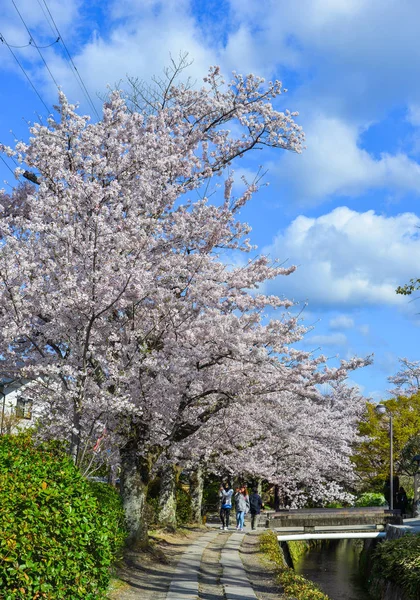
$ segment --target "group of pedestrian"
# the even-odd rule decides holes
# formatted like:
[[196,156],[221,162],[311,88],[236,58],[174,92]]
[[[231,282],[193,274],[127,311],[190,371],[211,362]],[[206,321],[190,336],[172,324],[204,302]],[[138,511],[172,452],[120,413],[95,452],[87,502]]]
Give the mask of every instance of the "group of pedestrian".
[[242,532],[245,526],[245,517],[248,512],[251,514],[251,527],[254,531],[258,524],[258,517],[263,507],[262,499],[255,487],[249,496],[246,486],[240,486],[236,488],[235,492],[227,482],[220,487],[219,495],[220,499],[220,513],[221,525],[220,529],[225,530],[229,530],[229,523],[232,506],[234,503],[236,515],[236,529]]

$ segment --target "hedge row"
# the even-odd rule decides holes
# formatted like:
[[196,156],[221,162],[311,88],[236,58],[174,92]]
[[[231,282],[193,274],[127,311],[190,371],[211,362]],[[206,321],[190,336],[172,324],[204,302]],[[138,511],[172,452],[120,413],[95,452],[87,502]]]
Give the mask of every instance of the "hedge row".
[[41,599],[94,600],[103,599],[110,579],[110,567],[123,544],[125,536],[123,511],[118,493],[109,486],[87,482],[66,454],[54,443],[35,445],[27,433],[16,436],[5,435],[0,438],[0,596],[3,600]]
[[373,564],[372,577],[381,580],[387,580],[392,582],[404,590],[404,597],[408,600],[420,600],[420,535],[407,534],[398,539],[385,541],[379,544],[375,550],[373,556]]

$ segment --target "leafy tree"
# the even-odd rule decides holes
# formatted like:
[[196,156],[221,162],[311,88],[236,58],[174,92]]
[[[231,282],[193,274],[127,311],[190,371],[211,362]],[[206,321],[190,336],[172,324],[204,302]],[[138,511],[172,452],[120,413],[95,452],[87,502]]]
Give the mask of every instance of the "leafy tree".
[[414,476],[418,469],[418,465],[416,461],[413,461],[413,458],[420,455],[420,433],[418,433],[410,438],[407,442],[402,449],[399,462],[399,466],[402,472],[410,476]]
[[420,279],[411,278],[409,283],[404,285],[405,286],[400,286],[396,289],[396,293],[402,295],[410,295],[414,292],[420,290]]
[[[375,405],[367,402],[365,415],[361,421],[359,428],[360,440],[357,444],[352,459],[363,488],[382,492],[384,483],[388,479],[390,470],[390,454],[389,421],[386,416],[378,415],[375,409]],[[410,473],[407,464],[410,460],[408,456],[411,446],[406,444],[415,439],[420,429],[420,392],[410,396],[402,396],[381,402],[393,416],[394,469],[397,474]],[[413,445],[413,457],[416,452]]]

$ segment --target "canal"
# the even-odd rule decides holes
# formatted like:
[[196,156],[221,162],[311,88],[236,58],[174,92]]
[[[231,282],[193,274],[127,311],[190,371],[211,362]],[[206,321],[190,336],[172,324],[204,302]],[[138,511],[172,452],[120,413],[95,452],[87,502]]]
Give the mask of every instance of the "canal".
[[315,583],[333,600],[370,600],[371,597],[364,588],[359,572],[359,557],[362,546],[359,540],[335,540],[314,548],[300,558],[295,567],[295,571]]

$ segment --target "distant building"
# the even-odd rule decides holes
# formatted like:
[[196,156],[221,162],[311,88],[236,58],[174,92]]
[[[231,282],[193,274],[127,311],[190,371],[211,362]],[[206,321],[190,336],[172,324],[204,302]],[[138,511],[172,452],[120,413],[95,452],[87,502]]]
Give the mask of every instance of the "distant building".
[[12,433],[20,429],[34,425],[33,401],[30,397],[30,394],[25,395],[25,387],[28,382],[20,379],[14,379],[7,377],[0,377],[0,408],[1,412],[0,423],[0,434]]

